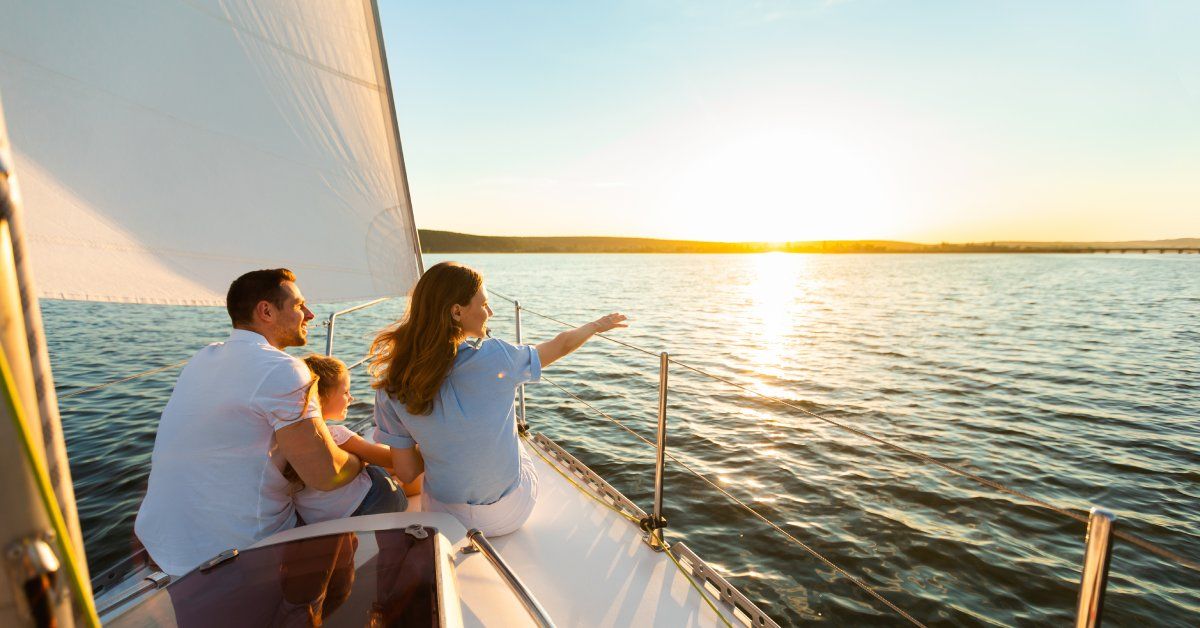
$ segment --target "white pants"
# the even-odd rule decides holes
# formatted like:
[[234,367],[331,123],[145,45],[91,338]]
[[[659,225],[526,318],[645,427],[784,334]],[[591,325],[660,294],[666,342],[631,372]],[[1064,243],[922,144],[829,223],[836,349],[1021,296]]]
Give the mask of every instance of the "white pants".
[[421,510],[427,512],[442,512],[451,514],[462,523],[467,530],[478,529],[489,537],[502,536],[513,532],[520,528],[532,513],[538,494],[538,477],[532,460],[522,446],[521,452],[519,484],[515,489],[496,502],[484,505],[458,504],[445,504],[438,501],[425,492],[421,494]]

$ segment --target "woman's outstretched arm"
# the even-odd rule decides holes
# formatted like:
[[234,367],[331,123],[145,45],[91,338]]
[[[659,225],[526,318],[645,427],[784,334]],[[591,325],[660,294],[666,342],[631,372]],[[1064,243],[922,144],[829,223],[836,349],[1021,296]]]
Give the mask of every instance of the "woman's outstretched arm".
[[627,317],[619,313],[612,313],[574,329],[561,333],[552,340],[538,344],[536,348],[542,367],[545,367],[576,350],[595,334],[609,331],[615,328],[624,328],[629,326],[625,323]]

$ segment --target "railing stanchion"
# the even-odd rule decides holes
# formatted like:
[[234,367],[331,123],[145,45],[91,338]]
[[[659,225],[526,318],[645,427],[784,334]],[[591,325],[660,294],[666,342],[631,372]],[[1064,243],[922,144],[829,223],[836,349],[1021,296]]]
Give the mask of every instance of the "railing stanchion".
[[326,356],[333,356],[334,329],[337,312],[335,312],[330,314],[327,323],[327,333],[326,352]]
[[327,329],[326,356],[333,356],[333,347],[335,323],[336,319],[339,315],[346,314],[370,307],[388,300],[392,297],[383,297],[345,309],[331,313],[327,321],[324,325]]
[[[526,404],[524,383],[518,387],[518,414],[517,416],[519,433],[524,434],[528,432],[528,428],[526,418]],[[515,309],[516,342],[518,345],[522,343],[522,322],[521,313],[522,309],[519,300],[514,301]]]
[[663,489],[667,440],[667,431],[666,427],[667,415],[668,371],[669,356],[667,352],[661,352],[660,357],[660,373],[658,415],[657,452],[655,471],[655,489],[653,509],[650,519],[644,526],[649,534],[649,543],[652,548],[658,551],[664,550],[665,546],[662,531],[666,524],[666,520],[662,513],[663,499]]
[[1101,508],[1092,507],[1086,535],[1082,578],[1077,610],[1076,628],[1093,628],[1101,625],[1101,616],[1110,563],[1112,543],[1112,530],[1116,517],[1110,512]]

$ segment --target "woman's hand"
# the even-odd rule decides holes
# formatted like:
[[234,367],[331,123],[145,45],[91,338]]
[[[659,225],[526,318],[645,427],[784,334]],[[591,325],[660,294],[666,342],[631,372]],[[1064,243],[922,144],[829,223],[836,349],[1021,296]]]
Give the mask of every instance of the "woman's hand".
[[592,322],[596,327],[596,333],[601,333],[609,331],[616,328],[627,328],[628,326],[625,322],[628,318],[619,312],[613,312]]
[[625,322],[628,318],[622,314],[614,312],[575,329],[561,333],[552,340],[537,345],[536,348],[542,367],[545,367],[577,349],[595,334],[609,331],[616,328],[624,328],[629,326]]

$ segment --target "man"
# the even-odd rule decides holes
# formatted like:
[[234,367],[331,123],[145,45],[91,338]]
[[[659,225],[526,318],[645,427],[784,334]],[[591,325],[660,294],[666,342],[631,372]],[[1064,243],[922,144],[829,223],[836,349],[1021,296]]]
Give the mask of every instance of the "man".
[[135,520],[135,532],[157,564],[169,575],[182,575],[226,549],[247,547],[262,538],[297,525],[295,510],[281,469],[289,461],[306,485],[326,492],[357,482],[357,501],[377,491],[358,458],[337,447],[325,426],[315,394],[309,394],[314,380],[305,364],[282,350],[307,343],[307,323],[314,317],[295,282],[295,275],[286,268],[248,272],[233,282],[227,296],[227,307],[234,329],[227,341],[206,346],[184,368],[161,418],[152,455],[148,491]]

